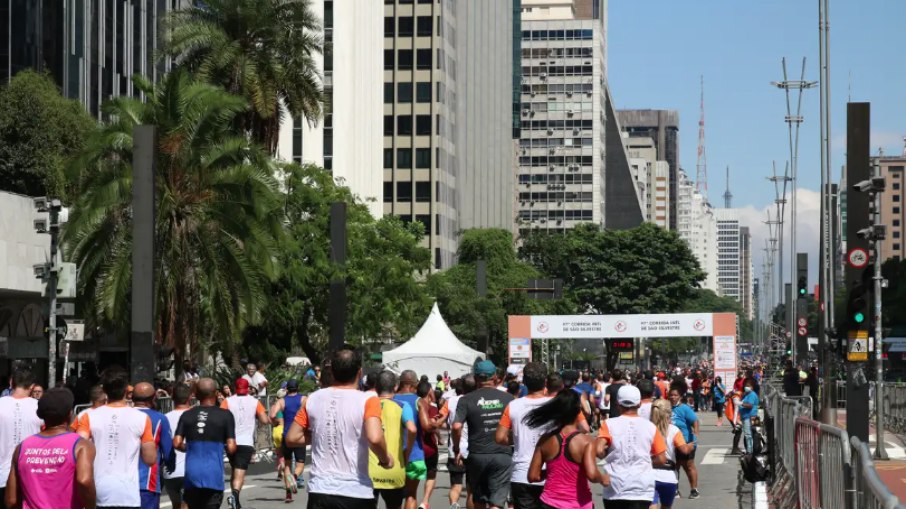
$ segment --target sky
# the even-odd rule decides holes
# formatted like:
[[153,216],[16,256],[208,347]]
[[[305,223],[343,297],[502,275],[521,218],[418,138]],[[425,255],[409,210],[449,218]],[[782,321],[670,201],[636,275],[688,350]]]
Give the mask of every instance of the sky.
[[[680,164],[693,179],[696,173],[700,92],[700,75],[704,77],[706,145],[709,197],[713,206],[722,207],[728,165],[734,207],[742,209],[742,218],[752,228],[755,274],[760,277],[764,240],[767,236],[766,211],[775,198],[773,184],[766,180],[775,161],[780,172],[790,157],[785,94],[770,83],[783,80],[781,58],[786,57],[789,80],[800,78],[802,59],[806,57],[806,80],[818,80],[818,0],[610,0],[608,15],[608,79],[617,109],[646,108],[679,110],[680,118]],[[906,0],[830,0],[831,162],[834,178],[838,180],[845,157],[846,101],[871,103],[872,154],[881,146],[887,155],[902,154],[906,132],[906,31],[901,28],[906,15]],[[817,86],[803,93],[799,152],[798,251],[810,253],[810,280],[817,281],[819,178],[819,92]]]

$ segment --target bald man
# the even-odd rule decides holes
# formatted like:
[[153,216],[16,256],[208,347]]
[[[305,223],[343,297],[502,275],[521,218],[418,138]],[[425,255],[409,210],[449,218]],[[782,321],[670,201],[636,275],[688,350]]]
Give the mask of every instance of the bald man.
[[172,435],[169,422],[164,415],[154,409],[157,397],[154,386],[146,382],[136,384],[133,391],[133,406],[150,417],[152,435],[157,451],[157,459],[151,466],[139,463],[139,478],[142,509],[159,509],[162,483],[161,472],[161,467],[165,466],[172,470],[175,464],[175,455],[172,443]]
[[235,436],[235,421],[232,413],[217,406],[217,385],[211,378],[202,378],[197,383],[195,389],[200,405],[187,410],[180,418],[174,437],[173,444],[176,449],[185,452],[185,489],[183,500],[190,509],[219,508],[223,500],[224,476],[223,456],[225,450],[230,457],[235,454],[237,447]]

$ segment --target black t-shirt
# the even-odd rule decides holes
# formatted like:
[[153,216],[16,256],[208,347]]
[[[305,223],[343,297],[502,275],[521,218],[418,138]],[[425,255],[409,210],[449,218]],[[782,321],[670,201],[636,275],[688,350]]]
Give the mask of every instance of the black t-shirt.
[[455,422],[468,424],[468,445],[469,453],[488,454],[494,453],[512,454],[512,447],[500,445],[495,442],[496,430],[506,407],[515,398],[507,392],[491,387],[485,387],[472,392],[462,397],[457,405],[455,418]]
[[621,383],[611,383],[606,389],[606,394],[609,395],[609,400],[610,404],[608,417],[612,418],[621,416],[621,408],[617,400],[619,389],[625,385],[622,381]]
[[226,440],[235,438],[235,421],[232,412],[213,406],[197,406],[186,411],[180,418],[175,434],[183,437],[186,443],[186,456],[185,471],[186,487],[214,489],[223,489],[223,478],[224,472],[223,461],[224,447]]

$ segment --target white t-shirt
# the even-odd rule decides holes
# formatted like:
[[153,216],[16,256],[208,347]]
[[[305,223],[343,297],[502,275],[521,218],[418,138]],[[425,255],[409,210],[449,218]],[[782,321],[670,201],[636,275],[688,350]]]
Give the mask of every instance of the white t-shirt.
[[642,418],[649,421],[651,420],[651,416],[652,402],[648,401],[649,402],[642,402],[638,411],[638,415]]
[[[452,430],[458,403],[462,396],[460,395],[456,395],[454,390],[453,396],[446,398],[447,404],[448,412],[447,422],[448,428]],[[463,423],[462,433],[460,440],[460,453],[464,459],[468,457],[468,427],[466,423]],[[450,459],[455,458],[455,454],[453,451],[453,435],[452,431],[448,435],[448,452]]]
[[266,388],[259,388],[259,384],[263,382],[267,382],[266,378],[260,371],[256,371],[254,376],[250,376],[247,374],[243,375],[242,378],[248,380],[251,387],[255,388],[258,392],[258,396],[265,396],[267,392]]
[[13,454],[16,448],[24,439],[41,431],[43,421],[37,417],[37,409],[38,401],[32,397],[15,398],[11,396],[0,397],[0,488],[5,488],[7,483]]
[[[531,428],[523,422],[524,417],[532,410],[550,401],[551,397],[541,397],[537,398],[526,397],[512,400],[507,406],[501,419],[501,425],[508,428],[512,431],[514,448],[511,482],[515,483],[528,484],[527,473],[539,438],[547,429]],[[543,482],[531,484],[543,485]]]
[[[677,438],[682,439],[682,434],[679,429],[674,425],[670,424],[668,428],[668,433],[665,439],[667,449],[666,454],[668,462],[676,462],[676,446]],[[663,483],[678,484],[678,480],[677,471],[658,468],[654,469],[655,480]],[[682,440],[684,444],[686,442]]]
[[233,414],[235,423],[235,439],[238,446],[254,446],[255,433],[258,413],[266,411],[258,399],[249,395],[235,395],[227,398],[221,403],[221,408],[228,410]]
[[[164,479],[173,479],[185,477],[185,453],[174,448],[175,454],[176,454],[174,471],[171,473],[164,469],[163,473]],[[171,435],[171,440],[175,434],[180,418],[186,410],[172,410],[165,415],[170,425]]]
[[654,497],[655,481],[654,470],[651,463],[652,452],[664,452],[664,441],[654,424],[637,416],[623,416],[608,419],[603,422],[599,431],[599,437],[609,438],[608,452],[604,469],[611,477],[611,486],[603,488],[603,499],[608,500],[645,500],[650,502]]
[[138,409],[126,406],[112,406],[106,405],[87,411],[79,421],[78,429],[80,433],[88,433],[96,448],[94,471],[98,507],[112,506],[139,507],[141,503],[139,488],[139,465],[141,444],[154,441],[150,417]]

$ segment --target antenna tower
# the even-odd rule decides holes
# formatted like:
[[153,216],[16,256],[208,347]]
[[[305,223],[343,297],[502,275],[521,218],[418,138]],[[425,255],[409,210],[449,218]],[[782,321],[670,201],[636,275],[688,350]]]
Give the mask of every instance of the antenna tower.
[[729,166],[727,166],[726,171],[726,190],[723,195],[725,208],[732,208],[731,204],[733,196],[730,190],[729,177]]
[[707,174],[707,164],[705,148],[705,124],[704,101],[704,93],[703,76],[701,76],[701,90],[700,109],[699,134],[697,158],[696,185],[696,190],[707,200],[708,195]]

